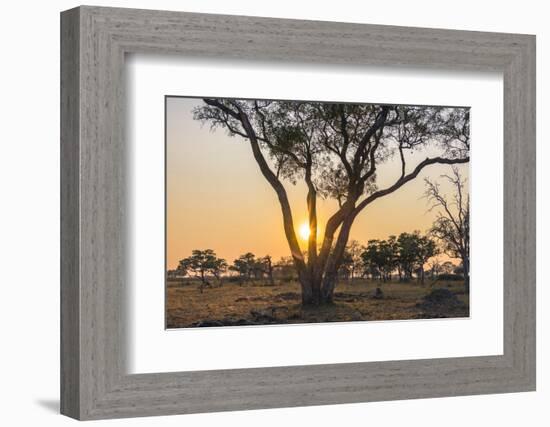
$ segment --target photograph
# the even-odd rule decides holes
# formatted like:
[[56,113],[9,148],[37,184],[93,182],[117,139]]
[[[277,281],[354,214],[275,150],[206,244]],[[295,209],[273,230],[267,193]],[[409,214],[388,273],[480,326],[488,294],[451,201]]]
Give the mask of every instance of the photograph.
[[166,328],[178,328],[469,317],[470,258],[469,213],[470,108],[464,107],[338,103],[285,100],[206,98],[165,96],[166,154]]

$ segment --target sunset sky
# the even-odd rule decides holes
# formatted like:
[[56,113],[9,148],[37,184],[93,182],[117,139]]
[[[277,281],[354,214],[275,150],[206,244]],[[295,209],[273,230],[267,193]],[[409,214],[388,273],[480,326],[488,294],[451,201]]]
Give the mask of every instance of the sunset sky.
[[[240,137],[229,137],[222,128],[213,132],[192,117],[192,109],[203,102],[199,99],[168,97],[167,102],[166,190],[167,214],[167,269],[176,268],[179,260],[189,256],[192,250],[210,248],[230,263],[241,254],[251,252],[258,256],[271,255],[275,261],[290,254],[284,234],[280,206],[275,193],[263,176],[253,158],[249,142]],[[443,193],[452,190],[439,176],[452,170],[447,164],[427,166],[417,178],[392,194],[377,200],[362,211],[354,222],[350,238],[366,244],[369,239],[384,239],[391,235],[420,230],[423,234],[430,227],[436,215],[436,211],[430,212],[428,202],[423,196],[425,190],[424,177],[440,182]],[[292,207],[296,229],[307,222],[306,187],[300,180],[296,186],[284,182]],[[383,188],[394,183],[400,172],[397,162],[388,162],[378,169],[378,187]],[[336,201],[318,199],[318,219],[322,234],[326,220],[337,208]],[[411,171],[417,163],[431,154],[423,149],[419,154],[408,155],[407,171]],[[457,166],[464,177],[468,176],[469,164]],[[306,242],[301,240],[302,249],[306,249]]]

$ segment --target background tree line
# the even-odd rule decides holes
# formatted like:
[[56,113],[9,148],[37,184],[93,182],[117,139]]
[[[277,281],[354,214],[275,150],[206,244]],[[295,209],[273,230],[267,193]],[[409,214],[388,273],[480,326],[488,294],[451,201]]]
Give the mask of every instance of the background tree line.
[[[402,283],[415,279],[424,285],[427,272],[433,281],[441,277],[448,279],[464,275],[464,266],[456,266],[451,262],[440,263],[436,256],[446,249],[439,247],[434,239],[429,235],[421,235],[419,231],[411,233],[404,232],[397,236],[390,236],[386,239],[373,239],[368,241],[366,247],[353,239],[346,248],[343,262],[338,273],[340,279],[351,281],[358,278],[377,280],[384,282],[396,279]],[[283,256],[278,262],[273,262],[271,255],[257,257],[249,251],[235,259],[231,265],[226,260],[218,257],[212,249],[193,250],[191,256],[181,260],[176,270],[168,272],[173,277],[188,277],[199,281],[201,293],[205,287],[212,287],[214,281],[221,286],[223,279],[241,285],[260,281],[268,285],[275,285],[275,279],[285,281],[298,280],[292,258]]]

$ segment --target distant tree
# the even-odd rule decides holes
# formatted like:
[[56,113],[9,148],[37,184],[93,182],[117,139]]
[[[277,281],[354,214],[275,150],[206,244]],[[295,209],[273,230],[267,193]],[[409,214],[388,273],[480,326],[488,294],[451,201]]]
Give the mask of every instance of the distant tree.
[[213,276],[220,280],[221,274],[227,269],[227,264],[225,260],[217,257],[215,252],[209,248],[204,250],[193,250],[191,256],[180,260],[177,270],[179,271],[181,275],[194,277],[200,279],[200,292],[203,292],[204,287],[210,286],[210,282],[207,280],[209,275]]
[[367,245],[361,256],[364,267],[372,272],[384,282],[388,281],[391,277],[391,272],[396,268],[396,253],[394,252],[394,248],[388,241],[373,239],[374,240],[369,240]]
[[432,226],[431,230],[431,234],[441,242],[445,252],[451,257],[460,259],[463,267],[464,285],[466,292],[469,292],[470,252],[470,206],[469,195],[467,189],[467,180],[461,176],[457,167],[453,166],[451,175],[442,175],[442,177],[452,185],[454,190],[451,200],[441,191],[440,185],[425,178],[426,188],[426,196],[431,204],[431,209],[437,209],[437,217]]
[[423,285],[425,281],[424,265],[434,256],[438,253],[437,247],[435,242],[427,236],[423,236],[417,231],[410,233],[401,233],[397,239],[398,254],[398,263],[404,272],[406,280],[411,280],[413,272],[417,272],[418,278]]
[[377,253],[377,248],[376,244],[377,240],[370,240],[361,255],[363,276],[369,278],[373,279],[377,279],[381,277],[380,272]]
[[435,280],[437,277],[442,271],[441,262],[439,258],[435,257],[434,257],[428,262],[429,272],[431,280]]
[[353,281],[356,276],[359,272],[361,268],[362,262],[362,258],[361,256],[365,249],[357,240],[353,240],[346,246],[346,255],[349,272],[351,281]]
[[372,279],[376,279],[380,277],[378,246],[379,240],[373,239],[368,241],[367,245],[361,255],[363,265],[363,269],[368,277],[369,274]]
[[277,262],[273,264],[274,273],[280,278],[285,280],[289,280],[295,278],[296,272],[294,267],[294,263],[292,257],[281,257]]
[[212,274],[217,280],[221,287],[222,281],[222,274],[226,272],[228,268],[228,265],[225,259],[217,258],[214,262],[211,270]]
[[261,259],[262,264],[264,273],[267,275],[269,285],[274,285],[273,271],[273,267],[272,258],[270,255],[267,255],[262,258]]
[[438,254],[438,249],[436,243],[431,239],[427,236],[422,236],[418,235],[417,240],[417,268],[420,273],[420,280],[423,286],[425,282],[425,271],[424,267],[428,260]]
[[383,262],[381,269],[386,281],[391,279],[391,273],[396,269],[398,258],[398,254],[394,245],[392,241],[388,240],[381,241],[380,249]]
[[397,269],[398,276],[400,283],[403,279],[403,274],[401,266],[399,259],[399,244],[396,236],[392,235],[387,239],[388,252],[391,252],[391,261],[392,271]]
[[[231,136],[240,136],[250,145],[251,153],[263,176],[276,194],[281,210],[285,235],[301,287],[303,305],[315,305],[332,302],[338,274],[353,223],[359,214],[372,203],[381,198],[387,197],[416,178],[426,168],[432,165],[465,163],[469,162],[469,110],[465,108],[362,104],[341,104],[314,102],[226,99],[204,98],[204,104],[194,109],[194,118],[214,128],[222,128]],[[306,199],[310,231],[305,258],[297,237],[289,198],[283,181],[294,183],[302,179],[307,189]],[[338,201],[338,208],[327,219],[321,244],[317,242],[318,221],[317,201],[320,196]],[[383,188],[378,188],[378,176],[384,164],[393,159],[399,164],[399,173],[393,182]],[[424,152],[423,160],[414,163],[411,152]]]
[[414,269],[417,267],[417,239],[415,234],[411,233],[402,233],[397,237],[398,253],[398,262],[403,275],[403,280],[408,281],[412,279]]
[[264,274],[264,267],[263,263],[261,259],[255,259],[251,269],[251,274],[254,280],[259,280],[263,278]]
[[350,252],[346,251],[345,250],[343,257],[339,270],[339,276],[344,279],[349,280],[352,278],[353,260]]
[[391,236],[386,240],[370,240],[361,255],[364,271],[372,276],[381,278],[384,282],[391,279],[392,273],[397,270],[400,281],[405,280],[409,280],[413,277],[413,273],[416,273],[419,280],[424,284],[425,276],[424,267],[427,262],[438,253],[437,247],[435,242],[427,236],[422,236],[417,230],[413,233],[402,233],[397,237]]
[[239,275],[239,281],[242,285],[243,282],[250,281],[257,267],[257,263],[254,253],[248,252],[238,258],[234,260],[233,265],[230,266],[229,269],[238,273]]

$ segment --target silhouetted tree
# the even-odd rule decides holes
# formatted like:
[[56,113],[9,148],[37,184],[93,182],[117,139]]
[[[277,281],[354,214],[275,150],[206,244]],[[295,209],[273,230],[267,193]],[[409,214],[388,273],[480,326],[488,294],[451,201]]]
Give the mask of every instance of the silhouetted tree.
[[[205,105],[194,109],[194,118],[215,128],[222,127],[232,136],[238,135],[249,142],[253,156],[262,174],[276,193],[282,211],[284,230],[302,290],[303,305],[332,302],[338,273],[354,220],[364,208],[380,198],[388,196],[418,176],[422,170],[430,165],[464,163],[469,162],[469,109],[455,108],[383,105],[334,104],[330,103],[219,99],[203,99]],[[292,211],[284,184],[285,180],[294,183],[302,179],[308,190],[306,200],[308,209],[310,233],[307,250],[307,258],[303,256],[295,231]],[[328,218],[319,250],[317,239],[317,197],[331,198],[337,201],[339,208]],[[380,167],[393,158],[400,163],[400,173],[393,183],[382,189],[378,188],[377,177]],[[408,153],[425,149],[427,156],[411,168]]]
[[233,265],[229,267],[229,269],[238,273],[239,275],[239,282],[242,286],[242,283],[250,280],[252,276],[255,271],[257,262],[254,253],[248,252],[238,258],[234,260]]
[[340,263],[339,272],[339,277],[346,280],[351,280],[351,274],[353,267],[353,260],[351,254],[346,250],[343,255],[341,265]]
[[451,258],[458,258],[462,261],[465,291],[469,293],[470,247],[470,232],[469,227],[470,207],[469,194],[467,190],[467,180],[463,178],[456,167],[452,167],[452,175],[442,175],[443,178],[453,185],[454,193],[450,201],[445,194],[440,191],[440,185],[425,178],[426,188],[426,196],[432,205],[430,209],[437,209],[437,217],[431,228],[431,234],[441,241],[444,250]]
[[361,270],[362,260],[361,256],[365,248],[356,240],[351,240],[347,246],[346,249],[347,256],[349,260],[349,265],[350,279],[353,281],[357,274]]
[[429,261],[429,272],[431,280],[436,280],[437,276],[442,272],[441,261],[436,256]]
[[391,236],[386,240],[370,240],[367,245],[361,256],[363,262],[363,266],[366,271],[370,272],[372,276],[380,277],[384,282],[391,279],[391,275],[396,269],[400,280],[411,280],[414,271],[419,279],[424,285],[424,266],[428,260],[437,254],[436,243],[427,236],[422,236],[417,231],[413,233],[401,233],[398,238]]
[[267,276],[269,285],[274,285],[272,257],[270,255],[266,255],[261,259],[263,268],[263,270]]
[[398,261],[405,273],[406,279],[411,279],[413,271],[417,272],[418,278],[423,285],[425,282],[425,277],[424,266],[427,262],[427,261],[438,253],[435,242],[427,236],[422,236],[417,230],[413,233],[401,233],[397,240],[399,254]]
[[274,270],[279,278],[286,280],[290,280],[294,278],[296,271],[294,267],[294,263],[292,257],[281,257],[273,266]]
[[222,273],[226,270],[227,264],[225,260],[217,257],[214,251],[210,249],[206,249],[204,250],[193,250],[191,256],[180,260],[177,270],[184,276],[191,276],[200,279],[200,292],[202,293],[205,286],[210,286],[208,279],[209,275],[216,277],[219,281]]
[[372,239],[374,240],[369,240],[367,245],[361,256],[364,264],[365,268],[375,273],[375,276],[379,278],[384,282],[385,282],[391,278],[391,272],[395,269],[396,263],[396,254],[393,247],[386,240],[382,240]]

